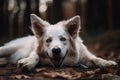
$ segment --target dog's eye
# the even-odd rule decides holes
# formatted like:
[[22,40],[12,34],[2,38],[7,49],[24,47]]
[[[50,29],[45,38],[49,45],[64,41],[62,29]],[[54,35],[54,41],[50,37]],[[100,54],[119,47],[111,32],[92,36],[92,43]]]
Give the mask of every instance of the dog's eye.
[[45,41],[48,43],[49,43],[53,40],[50,38],[49,38]]
[[62,37],[59,39],[62,41],[66,41],[66,38]]

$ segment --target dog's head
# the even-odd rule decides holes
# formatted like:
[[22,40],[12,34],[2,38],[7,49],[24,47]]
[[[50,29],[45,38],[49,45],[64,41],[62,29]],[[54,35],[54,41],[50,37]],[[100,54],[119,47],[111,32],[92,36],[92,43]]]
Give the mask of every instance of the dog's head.
[[56,24],[52,25],[45,21],[40,18],[34,14],[31,14],[31,20],[32,28],[33,32],[37,38],[40,44],[42,44],[40,48],[39,47],[40,51],[42,51],[46,54],[47,54],[50,59],[54,65],[54,66],[58,67],[61,66],[62,62],[63,64],[64,59],[67,55],[71,45],[70,40],[71,39],[75,40],[74,39],[78,36],[78,34],[80,27],[80,17],[78,16],[76,16],[68,20],[60,22]]

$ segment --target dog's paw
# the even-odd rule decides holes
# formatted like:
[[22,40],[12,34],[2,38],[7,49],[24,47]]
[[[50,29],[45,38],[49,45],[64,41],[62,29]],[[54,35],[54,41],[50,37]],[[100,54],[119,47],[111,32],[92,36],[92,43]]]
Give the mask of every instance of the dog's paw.
[[101,61],[99,66],[102,67],[106,67],[113,66],[117,67],[117,63],[114,61],[108,60],[105,60]]
[[26,68],[30,70],[34,68],[36,66],[37,62],[36,60],[29,58],[24,58],[20,60],[19,59],[17,66],[18,67]]
[[108,62],[108,66],[113,66],[111,65],[116,66],[117,66],[117,63],[114,61],[109,60]]

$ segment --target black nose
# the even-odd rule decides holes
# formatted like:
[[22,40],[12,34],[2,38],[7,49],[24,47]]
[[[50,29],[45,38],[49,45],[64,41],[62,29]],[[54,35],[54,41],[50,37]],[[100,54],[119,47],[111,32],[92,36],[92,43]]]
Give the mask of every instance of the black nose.
[[53,48],[52,51],[53,55],[57,56],[60,55],[61,51],[61,49],[59,48]]

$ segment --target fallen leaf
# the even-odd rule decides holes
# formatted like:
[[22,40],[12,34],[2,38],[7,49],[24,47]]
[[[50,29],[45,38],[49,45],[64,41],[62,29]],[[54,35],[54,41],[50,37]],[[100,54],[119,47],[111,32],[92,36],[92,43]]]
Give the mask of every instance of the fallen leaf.
[[38,68],[34,71],[37,72],[41,72],[46,70],[46,68]]
[[92,75],[100,72],[100,68],[97,68],[97,69],[89,71],[86,71],[85,74],[88,75]]
[[116,74],[117,70],[115,66],[112,65],[112,66],[107,67],[107,72],[112,74]]
[[51,71],[42,73],[44,74],[42,75],[50,78],[56,78],[69,79],[76,79],[81,78],[81,74],[83,73],[79,72],[78,72],[71,68],[67,68],[63,70]]
[[20,80],[21,79],[30,79],[31,77],[23,74],[21,75],[16,75],[10,76],[11,78]]

